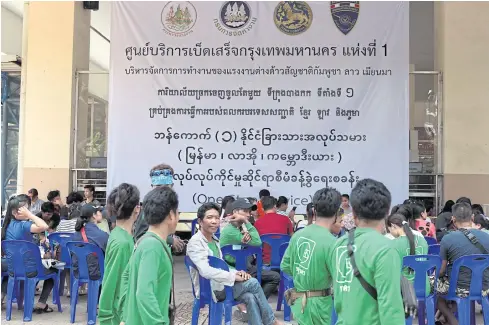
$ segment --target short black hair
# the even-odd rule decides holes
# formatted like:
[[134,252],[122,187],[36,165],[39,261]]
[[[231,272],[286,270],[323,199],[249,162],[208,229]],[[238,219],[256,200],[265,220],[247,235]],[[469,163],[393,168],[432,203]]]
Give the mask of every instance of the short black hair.
[[235,198],[233,196],[229,195],[225,196],[222,200],[222,204],[221,202],[222,209],[224,209],[225,210],[229,202],[230,203],[231,203],[235,201]]
[[266,196],[261,199],[262,205],[264,211],[270,210],[276,207],[277,201],[275,197],[271,196]]
[[483,214],[476,214],[474,217],[474,224],[482,225],[481,226],[481,228],[486,230],[489,229],[489,223],[487,219],[485,218]]
[[48,224],[49,229],[56,230],[57,227],[59,226],[61,218],[60,219],[60,215],[55,213],[56,214],[53,214]]
[[283,204],[288,204],[288,199],[284,196],[279,196],[279,197],[276,204],[277,207],[281,206]]
[[[464,197],[459,197],[461,198],[457,199],[456,203],[466,203],[470,205],[472,205],[470,198]],[[453,206],[452,208],[452,213],[453,211]]]
[[412,208],[413,214],[414,219],[418,219],[421,218],[421,215],[426,209],[422,201],[416,201],[415,202],[410,204]]
[[60,196],[60,191],[58,190],[52,190],[54,191],[50,191],[47,196],[48,201],[52,201],[55,198],[59,196]]
[[221,210],[220,206],[216,203],[212,202],[209,202],[202,204],[199,208],[197,212],[197,218],[201,220],[203,220],[204,217],[206,212],[213,209],[217,211],[218,211],[219,215],[221,215]]
[[75,192],[71,192],[66,198],[66,204],[80,203],[83,202],[84,199],[82,195],[78,192],[74,191]]
[[27,192],[33,195],[33,197],[38,197],[38,190],[36,188],[32,188]]
[[260,190],[259,194],[259,198],[266,197],[271,195],[269,190],[265,189],[261,189],[263,190]]
[[116,216],[116,220],[124,220],[130,218],[134,210],[140,201],[140,193],[137,187],[133,185],[127,183],[123,183],[111,191],[107,200],[108,211],[111,216]]
[[335,217],[340,207],[341,203],[341,194],[335,188],[327,187],[319,190],[314,194],[312,201],[316,217],[323,218],[328,218]]
[[391,194],[384,184],[378,181],[371,179],[363,179],[358,182],[352,190],[350,202],[354,214],[358,219],[375,220],[382,220],[387,216],[391,203]]
[[160,224],[164,221],[171,212],[177,213],[179,202],[177,193],[173,189],[169,187],[154,187],[145,197],[143,203],[143,208],[144,218],[149,225],[153,225]]
[[51,202],[44,202],[41,206],[41,212],[46,213],[54,213],[55,209],[54,204]]
[[342,194],[341,197],[344,198],[348,199],[349,201],[350,197],[348,194]]
[[92,185],[86,185],[85,184],[84,189],[88,189],[92,192],[95,192],[95,187]]
[[456,221],[461,222],[466,222],[471,221],[472,214],[472,210],[471,205],[465,202],[460,202],[462,203],[456,203],[452,208],[452,214]]
[[483,215],[484,213],[483,207],[479,204],[473,204],[472,206],[472,210],[474,215],[480,214]]

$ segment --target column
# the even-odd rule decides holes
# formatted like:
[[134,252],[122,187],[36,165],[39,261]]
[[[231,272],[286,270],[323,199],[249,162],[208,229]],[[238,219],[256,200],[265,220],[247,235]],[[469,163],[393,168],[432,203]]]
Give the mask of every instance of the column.
[[24,28],[28,29],[24,34],[23,69],[22,80],[23,84],[22,100],[26,101],[22,111],[23,115],[20,128],[22,143],[19,147],[19,172],[22,173],[18,187],[18,192],[26,193],[29,188],[36,187],[41,198],[45,199],[48,191],[56,189],[61,191],[62,196],[66,196],[71,189],[71,169],[73,165],[73,143],[75,124],[74,109],[77,95],[75,79],[75,70],[88,70],[89,64],[90,32],[90,10],[83,10],[83,2],[31,2],[25,5],[24,18]]
[[473,203],[489,203],[489,59],[489,30],[487,26],[487,18],[489,14],[489,2],[435,2],[435,65],[443,74],[443,143],[444,199],[456,199],[461,196],[471,197]]

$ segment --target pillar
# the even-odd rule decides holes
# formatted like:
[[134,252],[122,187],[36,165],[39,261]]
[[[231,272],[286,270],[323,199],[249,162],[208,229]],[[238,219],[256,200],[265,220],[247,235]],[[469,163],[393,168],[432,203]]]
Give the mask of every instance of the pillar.
[[487,17],[489,17],[489,2],[435,2],[435,65],[443,74],[443,147],[444,198],[456,200],[459,196],[466,196],[472,199],[472,203],[489,203],[489,76],[489,30],[487,26]]
[[41,199],[45,199],[48,191],[56,189],[61,191],[62,196],[66,196],[71,189],[71,169],[73,165],[73,145],[75,122],[75,105],[77,98],[75,70],[88,70],[89,64],[90,32],[90,10],[83,10],[83,2],[32,2],[25,4],[24,23],[25,33],[23,43],[23,72],[22,77],[23,87],[21,102],[24,101],[24,105],[21,109],[22,116],[20,129],[22,142],[19,146],[19,170],[22,174],[18,186],[18,192],[26,193],[29,188],[37,187]]

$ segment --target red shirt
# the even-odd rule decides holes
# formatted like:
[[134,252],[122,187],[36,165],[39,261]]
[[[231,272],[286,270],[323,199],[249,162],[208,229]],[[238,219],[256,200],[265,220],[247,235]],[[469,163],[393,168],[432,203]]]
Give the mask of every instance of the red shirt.
[[[264,216],[255,222],[254,227],[256,228],[260,235],[271,234],[284,234],[292,236],[293,232],[293,226],[289,218],[283,215],[275,213],[266,213]],[[263,250],[263,263],[266,264],[270,263],[270,259],[271,249],[268,245],[264,245]]]

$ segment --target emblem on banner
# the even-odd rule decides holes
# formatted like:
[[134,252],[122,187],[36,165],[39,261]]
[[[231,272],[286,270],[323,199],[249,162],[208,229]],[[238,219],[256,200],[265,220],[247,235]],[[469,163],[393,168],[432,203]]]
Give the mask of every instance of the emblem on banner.
[[244,34],[251,29],[255,22],[256,22],[256,18],[252,18],[252,14],[251,9],[248,3],[243,1],[228,1],[223,4],[219,11],[219,19],[214,19],[215,27],[224,34],[228,36],[239,36]]
[[300,34],[304,32],[311,26],[313,18],[313,14],[311,9],[309,5],[305,2],[301,1],[281,1],[276,7],[274,11],[274,20],[275,24],[279,30],[288,35],[296,35]]
[[172,1],[167,3],[163,9],[161,15],[161,21],[163,25],[163,30],[168,34],[172,36],[181,37],[185,36],[191,33],[197,19],[197,13],[195,8],[191,2],[185,1],[180,2],[176,1]]
[[334,22],[337,27],[342,33],[346,35],[352,30],[356,23],[358,18],[360,9],[360,5],[359,1],[331,1],[330,6],[331,14]]

